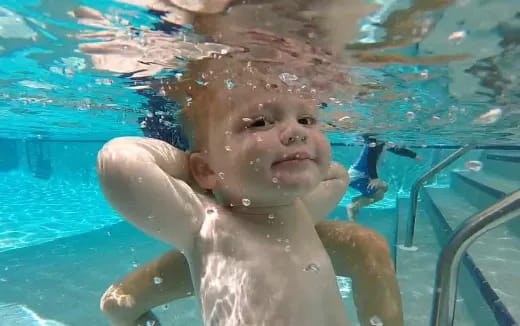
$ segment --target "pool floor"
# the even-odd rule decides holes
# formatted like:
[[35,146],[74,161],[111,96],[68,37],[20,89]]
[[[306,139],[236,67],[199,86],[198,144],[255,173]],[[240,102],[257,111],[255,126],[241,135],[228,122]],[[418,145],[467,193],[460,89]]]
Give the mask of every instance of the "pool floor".
[[[144,234],[124,221],[116,224],[97,230],[32,246],[0,252],[0,313],[8,305],[23,305],[43,319],[54,320],[72,326],[110,325],[99,310],[99,299],[109,285],[133,270],[136,266],[144,264],[171,249],[171,247]],[[164,325],[188,325],[193,326],[202,325],[196,300],[192,297],[154,309]],[[377,229],[390,239],[394,237],[395,210],[366,209],[362,212],[359,221]],[[353,326],[358,324],[350,292],[350,281],[339,278],[339,282],[347,312]],[[337,218],[343,219],[344,208],[340,207],[335,213]],[[24,321],[20,326],[39,325],[41,323]],[[0,326],[15,326],[4,324],[0,319]]]

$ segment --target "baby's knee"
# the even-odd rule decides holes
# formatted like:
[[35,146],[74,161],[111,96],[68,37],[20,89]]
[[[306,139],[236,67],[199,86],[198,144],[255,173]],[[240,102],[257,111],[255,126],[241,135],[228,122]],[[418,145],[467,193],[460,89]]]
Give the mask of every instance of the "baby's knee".
[[101,311],[107,315],[118,315],[123,314],[127,311],[131,310],[136,304],[135,298],[132,296],[124,293],[122,289],[115,285],[111,285],[106,291],[103,295],[100,300],[100,307]]

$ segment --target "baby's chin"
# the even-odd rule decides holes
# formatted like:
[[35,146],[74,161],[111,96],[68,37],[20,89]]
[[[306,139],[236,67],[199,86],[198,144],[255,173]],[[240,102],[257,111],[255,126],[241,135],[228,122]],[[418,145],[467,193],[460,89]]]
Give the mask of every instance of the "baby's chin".
[[274,173],[271,179],[272,183],[272,187],[280,190],[292,192],[308,192],[313,190],[320,182],[323,178],[323,177],[316,168],[310,171],[308,170],[297,173]]

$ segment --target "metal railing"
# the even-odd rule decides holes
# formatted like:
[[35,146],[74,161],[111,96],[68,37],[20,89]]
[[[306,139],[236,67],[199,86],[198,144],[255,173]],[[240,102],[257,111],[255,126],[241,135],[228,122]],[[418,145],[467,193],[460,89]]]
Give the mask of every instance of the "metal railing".
[[477,238],[486,232],[520,215],[520,189],[504,199],[479,213],[474,216],[456,230],[447,245],[442,251],[437,264],[432,313],[430,326],[453,326],[456,301],[456,294],[460,262],[466,250],[472,243]]
[[419,192],[425,181],[426,181],[453,162],[475,147],[475,145],[469,144],[460,148],[444,159],[418,179],[414,184],[411,191],[410,198],[410,207],[408,220],[407,229],[405,240],[405,246],[410,248],[413,244],[413,240],[415,228],[416,217],[417,211],[417,207]]

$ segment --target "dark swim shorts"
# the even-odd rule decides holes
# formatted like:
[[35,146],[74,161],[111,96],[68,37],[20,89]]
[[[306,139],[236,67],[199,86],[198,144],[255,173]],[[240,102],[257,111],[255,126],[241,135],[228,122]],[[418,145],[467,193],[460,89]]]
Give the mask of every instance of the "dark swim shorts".
[[368,186],[370,182],[370,179],[361,177],[361,178],[354,179],[354,180],[350,182],[349,186],[355,189],[360,192],[363,196],[367,197],[371,197],[374,196],[377,191],[377,188],[373,188],[369,189]]

